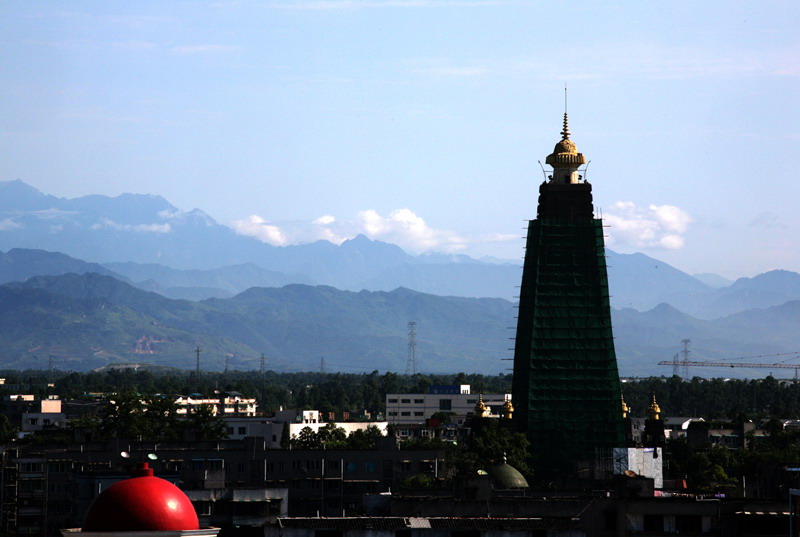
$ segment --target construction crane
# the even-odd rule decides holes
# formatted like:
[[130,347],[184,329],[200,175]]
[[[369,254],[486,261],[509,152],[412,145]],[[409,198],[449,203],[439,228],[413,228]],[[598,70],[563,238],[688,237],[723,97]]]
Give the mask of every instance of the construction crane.
[[[783,369],[794,369],[796,379],[800,368],[800,363],[786,363],[791,360],[800,358],[800,352],[792,352],[790,353],[783,353],[741,357],[728,360],[712,361],[697,361],[679,360],[677,356],[672,360],[660,361],[657,365],[669,365],[675,367],[680,366],[684,367],[695,366],[703,367],[756,368]],[[774,357],[777,356],[791,356],[782,362],[774,363],[740,362],[735,362],[732,360],[738,360],[769,357]]]

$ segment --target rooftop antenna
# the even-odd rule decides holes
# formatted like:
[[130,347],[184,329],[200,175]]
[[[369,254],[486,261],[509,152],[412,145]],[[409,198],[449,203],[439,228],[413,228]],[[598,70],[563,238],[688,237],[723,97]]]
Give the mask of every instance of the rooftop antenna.
[[200,369],[200,354],[203,350],[198,346],[200,345],[196,345],[195,351],[196,355],[196,374],[199,375]]

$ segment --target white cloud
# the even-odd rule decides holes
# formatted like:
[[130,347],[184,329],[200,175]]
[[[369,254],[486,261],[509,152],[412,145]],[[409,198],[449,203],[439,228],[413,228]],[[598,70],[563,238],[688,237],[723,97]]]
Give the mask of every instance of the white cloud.
[[361,211],[352,219],[339,219],[330,215],[325,215],[309,222],[290,222],[272,223],[257,215],[233,222],[232,226],[238,234],[254,237],[266,243],[280,246],[307,243],[324,239],[337,245],[362,233],[371,239],[395,244],[412,253],[434,252],[455,253],[464,251],[468,247],[483,244],[492,244],[519,240],[519,236],[512,234],[484,234],[474,237],[466,237],[452,231],[432,228],[418,215],[408,208],[393,210],[387,217],[372,209]]
[[15,229],[19,229],[23,227],[22,225],[10,218],[6,218],[0,222],[0,231],[5,231]]
[[378,239],[396,244],[406,250],[417,253],[432,251],[442,251],[450,253],[461,251],[466,247],[468,241],[457,234],[447,230],[439,230],[429,227],[423,218],[407,208],[394,210],[385,218],[373,210],[361,211],[358,215],[364,234],[373,239]]
[[270,223],[259,216],[253,214],[242,220],[233,221],[233,229],[238,233],[242,235],[254,237],[262,242],[276,246],[284,246],[289,244],[287,237],[279,227]]
[[337,219],[333,216],[329,215],[324,215],[314,220],[313,223],[317,225],[329,225],[335,222],[336,220]]
[[646,248],[675,250],[683,248],[685,243],[684,235],[693,219],[690,215],[678,207],[669,205],[651,205],[646,208],[637,207],[633,202],[626,202],[618,201],[612,205],[611,209],[603,213],[603,220],[610,226],[608,246],[630,246],[638,248]]
[[111,220],[106,218],[97,223],[93,224],[90,228],[96,230],[106,228],[122,231],[146,232],[153,233],[170,233],[172,230],[169,223],[159,224],[120,224]]

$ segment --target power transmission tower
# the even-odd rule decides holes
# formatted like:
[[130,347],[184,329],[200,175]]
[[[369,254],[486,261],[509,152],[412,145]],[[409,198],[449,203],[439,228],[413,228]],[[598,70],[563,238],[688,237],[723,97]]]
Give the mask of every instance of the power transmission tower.
[[229,365],[229,355],[226,354],[224,361],[224,373],[228,373]]
[[417,375],[416,346],[416,322],[412,321],[408,323],[408,352],[406,368],[406,375]]
[[682,370],[682,378],[685,380],[689,380],[689,369],[688,371],[689,356],[690,352],[689,347],[691,340],[689,339],[685,339],[681,342],[683,346],[682,355],[683,355]]
[[324,374],[325,373],[325,369],[324,356],[320,358],[320,373]]
[[202,351],[198,344],[195,349],[196,357],[196,374],[199,375],[200,369],[200,354]]

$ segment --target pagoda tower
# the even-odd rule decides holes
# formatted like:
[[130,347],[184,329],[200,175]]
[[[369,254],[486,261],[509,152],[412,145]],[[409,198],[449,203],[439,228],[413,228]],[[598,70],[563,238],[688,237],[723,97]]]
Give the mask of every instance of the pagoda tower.
[[540,475],[571,474],[607,455],[611,448],[624,446],[625,439],[620,408],[621,392],[612,331],[602,221],[594,216],[591,185],[578,173],[587,160],[570,138],[567,116],[565,112],[561,139],[545,162],[553,168],[552,174],[540,185],[537,218],[529,223],[520,297],[514,359],[513,382],[514,419],[519,430],[526,433],[531,443],[533,470]]

